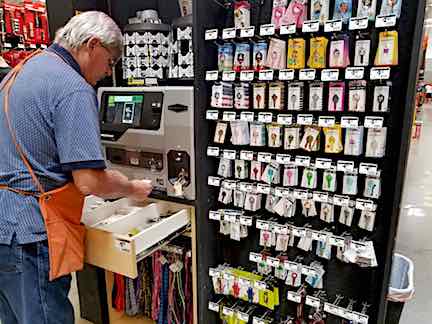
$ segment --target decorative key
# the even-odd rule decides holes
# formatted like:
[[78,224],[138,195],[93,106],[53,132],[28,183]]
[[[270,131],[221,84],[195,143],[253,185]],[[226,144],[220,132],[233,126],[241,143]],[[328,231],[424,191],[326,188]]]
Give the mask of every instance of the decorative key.
[[276,145],[277,134],[276,133],[272,133],[271,135],[272,143],[273,146],[277,146]]
[[336,94],[332,97],[332,101],[334,105],[334,111],[338,110],[337,109],[337,105],[340,100],[339,96]]
[[357,93],[356,92],[353,96],[354,108],[353,106],[354,110],[353,108],[354,111],[358,111],[358,106],[360,99],[360,95]]
[[312,107],[314,110],[317,109],[317,104],[320,97],[315,93],[312,97]]
[[257,106],[259,109],[260,105],[262,99],[262,96],[259,94],[257,94],[256,97]]
[[296,105],[295,104],[297,100],[297,97],[294,93],[291,97],[291,101],[292,107],[295,111],[296,108]]
[[312,183],[311,184],[313,177],[313,173],[310,171],[309,170],[306,174],[307,181],[308,185],[308,187],[311,187]]
[[276,103],[278,98],[279,97],[275,94],[272,95],[273,107],[276,108]]
[[291,147],[291,145],[294,139],[294,136],[293,135],[289,135],[288,138],[288,147]]
[[221,129],[219,129],[218,132],[218,141],[219,143],[222,142],[222,137],[224,133],[225,132]]
[[383,107],[382,106],[385,100],[385,96],[383,94],[379,94],[377,98],[378,104],[378,110],[381,111],[383,110]]
[[242,168],[239,164],[236,169],[237,171],[237,177],[240,178],[242,173]]
[[333,180],[333,176],[331,174],[327,174],[326,176],[327,186],[330,190],[331,187],[331,184]]

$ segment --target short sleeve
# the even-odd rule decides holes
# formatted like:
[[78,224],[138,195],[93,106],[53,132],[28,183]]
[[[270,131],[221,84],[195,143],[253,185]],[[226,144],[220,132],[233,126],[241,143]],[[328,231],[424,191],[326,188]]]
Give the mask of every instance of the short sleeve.
[[85,90],[81,91],[77,91],[63,98],[56,106],[53,113],[53,120],[56,143],[60,162],[63,171],[68,172],[81,169],[102,169],[106,168],[105,160],[103,154],[100,137],[100,131],[97,101],[95,94],[90,91]]

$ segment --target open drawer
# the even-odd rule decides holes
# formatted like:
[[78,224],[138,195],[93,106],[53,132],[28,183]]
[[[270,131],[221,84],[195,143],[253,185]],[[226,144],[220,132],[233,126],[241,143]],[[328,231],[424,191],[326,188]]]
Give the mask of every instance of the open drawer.
[[104,269],[133,278],[137,278],[137,262],[139,261],[162,242],[177,234],[189,225],[193,210],[190,206],[158,200],[149,200],[146,204],[132,205],[128,199],[121,199],[114,202],[105,202],[92,198],[88,198],[84,207],[83,220],[87,227],[86,244],[86,262]]

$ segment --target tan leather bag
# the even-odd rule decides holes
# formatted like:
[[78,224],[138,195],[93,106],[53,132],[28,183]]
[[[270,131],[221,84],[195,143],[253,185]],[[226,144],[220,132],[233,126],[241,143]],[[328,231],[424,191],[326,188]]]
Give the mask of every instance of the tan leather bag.
[[17,141],[15,133],[11,124],[9,113],[9,96],[10,90],[17,76],[26,62],[31,58],[42,52],[38,51],[33,54],[24,60],[12,70],[2,87],[4,94],[4,110],[7,123],[12,139],[21,158],[28,170],[40,194],[36,195],[33,193],[14,189],[4,185],[0,185],[0,189],[9,190],[18,194],[27,195],[38,197],[40,209],[44,219],[48,240],[50,269],[49,276],[50,281],[60,277],[82,269],[84,264],[85,234],[85,228],[81,223],[82,211],[84,203],[84,197],[72,181],[62,187],[51,191],[45,191]]

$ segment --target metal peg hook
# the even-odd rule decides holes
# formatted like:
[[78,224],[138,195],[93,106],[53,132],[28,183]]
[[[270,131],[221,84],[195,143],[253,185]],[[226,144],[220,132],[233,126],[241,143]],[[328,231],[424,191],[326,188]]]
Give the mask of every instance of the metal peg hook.
[[366,314],[367,310],[371,305],[365,302],[366,303],[362,303],[363,308],[362,308],[361,312],[362,314]]
[[340,303],[345,297],[341,295],[336,295],[336,298],[334,302],[333,301],[333,305],[338,306]]
[[349,303],[347,307],[347,310],[352,311],[354,307],[354,306],[357,302],[357,301],[353,299],[349,299]]

